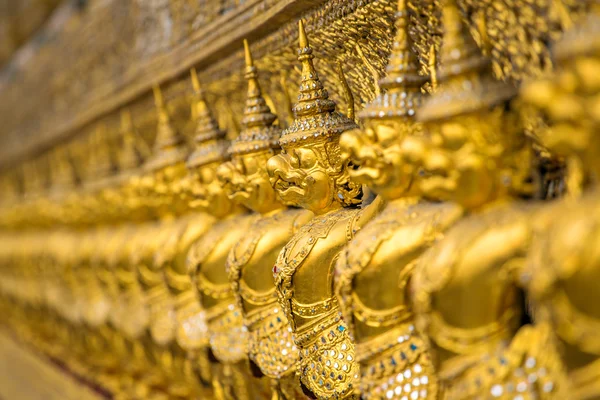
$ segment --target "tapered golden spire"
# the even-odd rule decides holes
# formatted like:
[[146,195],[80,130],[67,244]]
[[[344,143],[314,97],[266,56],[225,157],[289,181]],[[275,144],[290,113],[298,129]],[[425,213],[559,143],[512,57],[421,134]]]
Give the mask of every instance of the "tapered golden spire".
[[299,21],[299,40],[298,59],[302,65],[302,74],[298,101],[293,108],[295,118],[289,128],[284,131],[280,141],[281,146],[294,142],[329,137],[338,135],[345,131],[356,127],[353,121],[336,111],[336,104],[329,99],[328,92],[323,86],[314,67],[313,62],[314,57],[312,49],[309,44],[302,21]]
[[515,88],[494,78],[490,60],[484,56],[463,21],[456,0],[446,0],[443,9],[443,19],[444,33],[440,58],[440,67],[437,75],[439,80],[440,90],[431,96],[418,111],[418,118],[422,121],[428,121],[448,118],[459,115],[483,110],[508,100],[516,94]]
[[440,50],[440,69],[438,75],[441,85],[455,78],[461,82],[469,73],[475,73],[488,70],[491,71],[491,61],[483,55],[466,25],[463,23],[461,15],[455,0],[446,0],[443,9],[443,19],[444,33],[442,46]]
[[187,160],[187,165],[189,168],[198,167],[216,161],[221,161],[227,159],[227,153],[228,141],[225,140],[225,132],[220,130],[216,121],[209,109],[195,69],[193,67],[190,72],[194,93],[194,100],[197,119],[194,140],[194,148],[192,153]]
[[50,158],[50,167],[52,190],[57,192],[61,192],[72,189],[76,184],[76,177],[69,150],[66,144],[55,148],[49,156]]
[[321,112],[330,112],[335,110],[335,103],[329,99],[328,93],[323,86],[314,67],[313,61],[314,57],[312,49],[308,41],[302,20],[299,20],[299,42],[298,59],[302,65],[302,81],[300,87],[300,92],[299,101],[294,108],[295,115],[314,114]]
[[149,153],[148,149],[136,133],[133,124],[131,114],[128,110],[121,110],[121,121],[120,130],[122,138],[121,148],[119,154],[119,172],[124,173],[132,171],[142,166]]
[[258,80],[258,74],[257,69],[254,64],[247,40],[244,40],[244,45],[246,65],[245,76],[248,82],[248,88],[246,105],[242,122],[242,130],[239,136],[233,142],[229,153],[236,154],[245,153],[257,151],[261,151],[265,149],[278,147],[278,141],[282,132],[278,127],[272,126],[277,117],[272,113],[263,96]]
[[89,148],[91,149],[90,164],[90,182],[96,180],[102,180],[115,172],[116,166],[115,151],[110,145],[107,129],[105,125],[101,123],[96,128],[89,138]]
[[365,107],[359,115],[360,119],[414,117],[417,109],[422,102],[421,87],[428,79],[423,76],[419,75],[419,66],[416,55],[412,49],[413,45],[408,30],[409,19],[405,0],[399,0],[396,16],[396,34],[387,69],[387,75],[379,81],[379,86],[384,91]]
[[154,98],[158,116],[157,129],[156,137],[151,155],[144,165],[144,168],[149,171],[154,171],[184,161],[187,154],[186,143],[184,136],[173,127],[159,86],[158,85],[153,87]]
[[26,197],[33,196],[37,196],[42,190],[42,185],[39,172],[38,172],[36,164],[36,160],[32,160],[22,163],[21,167],[24,184],[24,193]]
[[219,129],[218,125],[209,108],[202,88],[199,81],[195,68],[192,68],[190,72],[194,91],[194,101],[196,112],[196,127],[195,131],[194,142],[198,145],[207,140],[221,138],[225,137],[225,132]]

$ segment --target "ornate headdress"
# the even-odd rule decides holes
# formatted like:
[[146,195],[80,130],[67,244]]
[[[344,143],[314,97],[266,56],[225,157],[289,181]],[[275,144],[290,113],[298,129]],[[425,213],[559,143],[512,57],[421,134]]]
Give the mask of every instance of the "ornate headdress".
[[153,89],[158,116],[157,132],[152,154],[144,165],[144,169],[148,171],[155,171],[184,161],[188,153],[184,136],[172,126],[168,112],[164,103],[162,95],[159,86],[155,86]]
[[107,133],[106,125],[100,123],[88,138],[88,145],[90,149],[88,164],[89,164],[83,184],[86,189],[92,191],[105,188],[111,185],[114,179],[117,168],[116,152],[111,147]]
[[60,192],[71,190],[77,183],[77,179],[71,155],[67,144],[54,149],[50,155],[50,166],[51,172],[52,190]]
[[230,149],[230,154],[241,154],[253,152],[271,148],[278,148],[281,129],[272,125],[277,117],[271,111],[264,98],[257,78],[258,76],[257,69],[254,65],[247,40],[244,40],[245,57],[246,65],[245,77],[248,82],[248,91],[244,116],[242,120],[243,129],[238,137],[234,140]]
[[123,110],[121,113],[121,125],[120,127],[123,139],[122,143],[122,147],[119,153],[119,173],[122,174],[135,170],[143,165],[146,157],[148,156],[148,149],[145,147],[143,142],[138,138],[133,126],[131,114],[128,110]]
[[406,5],[406,0],[399,0],[395,23],[397,30],[387,68],[387,76],[379,80],[379,85],[384,91],[371,102],[358,115],[360,119],[413,118],[422,101],[421,87],[428,79],[418,73],[419,68],[417,58],[412,48],[413,44],[408,31],[408,15]]
[[115,155],[110,147],[109,139],[106,127],[104,124],[99,124],[89,137],[89,142],[91,150],[90,157],[90,174],[89,178],[90,181],[103,179],[113,174],[116,168],[116,161],[114,157]]
[[197,119],[194,141],[195,147],[192,153],[187,160],[187,168],[195,168],[217,161],[222,161],[228,159],[227,150],[229,145],[227,140],[225,140],[225,132],[220,130],[208,107],[196,73],[195,69],[191,69],[192,82],[195,93],[195,103]]
[[440,56],[441,66],[438,73],[440,90],[427,99],[417,114],[419,120],[424,122],[440,120],[489,108],[502,103],[512,98],[517,93],[515,88],[494,78],[490,60],[483,55],[464,23],[455,0],[446,0],[443,11],[444,36]]
[[283,146],[292,143],[306,141],[313,141],[317,139],[338,136],[343,132],[358,127],[355,123],[347,117],[336,111],[336,105],[329,97],[317,75],[312,61],[314,57],[306,35],[302,21],[299,21],[299,42],[298,59],[302,64],[302,79],[298,101],[293,107],[294,121],[283,133],[279,143]]

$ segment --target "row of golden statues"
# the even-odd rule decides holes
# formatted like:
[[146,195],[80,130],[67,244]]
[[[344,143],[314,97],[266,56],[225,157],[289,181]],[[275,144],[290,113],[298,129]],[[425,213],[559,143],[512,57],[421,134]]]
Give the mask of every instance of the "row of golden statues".
[[[121,147],[111,153],[98,142],[94,182],[75,190],[77,174],[64,148],[58,148],[51,170],[53,186],[46,194],[27,190],[20,196],[6,183],[0,217],[3,227],[0,243],[0,305],[7,324],[18,336],[118,398],[315,399],[600,399],[600,309],[598,301],[599,255],[596,244],[600,220],[595,184],[600,170],[600,140],[594,136],[600,120],[600,5],[590,0],[590,12],[576,21],[565,18],[566,32],[552,47],[556,71],[517,88],[494,77],[491,63],[465,26],[455,0],[444,0],[440,67],[428,77],[419,74],[418,58],[413,50],[405,1],[399,0],[393,50],[377,97],[355,116],[339,113],[314,69],[312,49],[300,21],[298,58],[303,73],[292,124],[281,131],[262,93],[249,47],[245,41],[248,90],[241,134],[230,143],[213,118],[194,70],[195,149],[189,154],[184,137],[173,128],[159,88],[154,91],[159,123],[154,148],[149,153],[133,129],[129,115],[123,112]],[[564,166],[565,174],[554,181],[562,198],[539,200],[542,182],[538,167],[544,154]],[[118,157],[119,171],[111,171],[110,157]]]

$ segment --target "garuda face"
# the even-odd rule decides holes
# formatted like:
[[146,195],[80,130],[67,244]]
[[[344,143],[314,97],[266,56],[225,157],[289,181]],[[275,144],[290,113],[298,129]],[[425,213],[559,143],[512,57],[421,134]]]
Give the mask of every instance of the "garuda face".
[[409,130],[414,130],[414,122],[411,127],[405,122],[391,121],[367,121],[365,131],[355,130],[346,132],[341,136],[340,143],[343,159],[347,159],[353,167],[349,171],[350,177],[354,182],[368,186],[376,193],[388,199],[394,199],[406,194],[412,187],[416,176],[417,166],[413,163],[410,154],[413,150],[410,146],[405,146],[403,139],[407,135]]
[[186,173],[185,165],[182,163],[177,163],[147,173],[132,182],[133,188],[136,192],[138,198],[144,202],[155,206],[168,204],[172,203],[172,199],[179,199],[182,195],[181,181],[185,177]]
[[157,195],[167,197],[175,197],[181,195],[181,187],[179,183],[186,173],[185,165],[182,163],[177,163],[158,170],[154,173],[154,191]]
[[316,214],[322,214],[341,204],[355,204],[360,203],[361,187],[349,181],[348,164],[342,160],[337,139],[325,141],[306,143],[301,146],[287,146],[282,153],[269,159],[267,166],[271,184],[285,204],[299,207],[310,210]]
[[277,197],[276,192],[270,184],[266,166],[268,159],[274,155],[273,150],[265,150],[258,153],[251,153],[234,155],[231,162],[224,163],[217,169],[217,176],[229,199],[254,211],[260,213],[265,213],[281,207],[281,203]]
[[464,115],[431,124],[428,128],[430,136],[423,154],[423,175],[420,186],[424,196],[435,199],[455,202],[467,208],[477,208],[501,196],[512,189],[521,190],[529,170],[530,160],[524,145],[524,138],[513,132],[514,126],[507,130],[506,116],[502,107],[495,110],[475,115]]
[[555,154],[565,158],[578,157],[587,172],[597,176],[600,172],[600,160],[597,156],[600,149],[600,136],[596,133],[600,116],[597,94],[600,90],[600,83],[597,77],[597,72],[600,68],[600,57],[594,56],[582,56],[564,61],[561,73],[553,80],[540,80],[526,85],[522,93],[523,102],[533,105],[550,127],[538,131],[540,143]]
[[219,218],[228,214],[231,210],[231,203],[224,188],[218,181],[216,171],[221,162],[212,162],[189,170],[188,175],[185,179],[185,187],[187,194],[191,199],[189,202],[189,207],[196,210],[208,213]]

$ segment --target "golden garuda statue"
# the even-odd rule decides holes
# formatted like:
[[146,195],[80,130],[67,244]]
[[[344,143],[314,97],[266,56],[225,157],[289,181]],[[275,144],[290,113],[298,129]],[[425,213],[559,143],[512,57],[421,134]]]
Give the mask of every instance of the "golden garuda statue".
[[360,231],[341,254],[336,267],[336,292],[344,318],[356,343],[356,356],[360,366],[361,376],[360,385],[363,398],[382,398],[398,399],[414,394],[420,398],[435,399],[437,395],[437,378],[425,341],[415,329],[410,284],[415,266],[423,252],[442,235],[445,230],[461,216],[463,210],[458,204],[426,201],[422,198],[420,187],[423,181],[412,156],[418,156],[421,149],[413,139],[424,136],[423,125],[415,120],[425,95],[420,91],[428,78],[419,74],[419,68],[408,29],[408,10],[404,1],[399,1],[396,25],[397,29],[386,77],[380,80],[379,85],[385,91],[368,104],[358,117],[364,121],[365,129],[346,132],[342,135],[341,142],[344,156],[350,158],[355,168],[349,171],[352,180],[367,186],[385,201],[383,210]]
[[299,355],[288,320],[279,304],[272,277],[272,269],[280,251],[302,225],[310,220],[312,213],[301,209],[287,209],[270,184],[267,169],[267,162],[279,149],[280,128],[273,125],[277,117],[272,113],[263,96],[258,79],[257,69],[254,65],[248,42],[244,40],[246,65],[245,76],[248,82],[248,94],[242,124],[244,128],[233,142],[230,149],[232,160],[221,165],[217,171],[219,179],[228,192],[229,198],[262,216],[251,224],[248,234],[233,246],[229,253],[226,266],[233,289],[248,332],[248,356],[261,373],[272,379],[273,399],[294,399],[299,391],[293,379],[297,360]]
[[[268,400],[419,399],[600,400],[599,212],[597,183],[600,173],[600,3],[596,0],[360,0],[280,1],[190,0],[45,2],[32,0],[17,6],[6,0],[8,13],[0,16],[2,58],[0,77],[0,361],[9,366],[0,372],[1,399],[61,398]],[[31,15],[31,26],[19,28],[24,15]]]
[[553,337],[544,324],[521,326],[525,309],[523,292],[519,285],[519,275],[531,242],[534,225],[529,217],[537,207],[537,203],[518,200],[531,194],[531,148],[510,102],[516,93],[514,88],[493,78],[489,60],[480,51],[463,23],[455,1],[448,0],[443,9],[444,37],[439,70],[440,90],[429,98],[418,111],[418,119],[424,123],[429,139],[421,156],[424,177],[420,186],[424,196],[431,199],[455,202],[465,209],[465,215],[450,228],[416,263],[413,285],[414,301],[419,328],[429,339],[443,398],[454,399],[468,399],[480,397],[512,398],[517,395],[527,398],[560,398],[555,392],[562,390],[561,367],[553,345]]
[[552,76],[529,84],[522,90],[523,100],[534,107],[548,124],[538,137],[542,145],[566,160],[568,178],[566,182],[568,197],[548,207],[534,238],[527,260],[527,267],[522,275],[523,284],[527,289],[537,310],[538,319],[551,326],[561,349],[561,359],[569,382],[568,396],[579,399],[594,399],[600,396],[598,360],[599,353],[598,318],[595,279],[598,269],[597,241],[598,223],[597,183],[598,175],[598,121],[596,100],[600,89],[593,77],[600,66],[600,6],[591,1],[592,7],[588,16],[573,19],[570,29],[553,47],[557,70]]
[[313,51],[309,44],[303,25],[300,20],[298,59],[302,64],[302,75],[298,100],[293,109],[295,119],[283,133],[279,142],[283,151],[268,160],[267,167],[273,185],[284,203],[304,208],[316,215],[298,231],[282,249],[273,268],[273,273],[280,304],[294,334],[294,341],[300,352],[297,373],[306,392],[323,399],[353,398],[358,379],[358,368],[355,357],[354,345],[340,316],[338,302],[333,292],[334,265],[339,254],[367,218],[359,207],[363,193],[361,185],[350,181],[350,160],[341,158],[340,134],[356,127],[354,122],[337,111],[335,103],[330,99],[313,66]]

